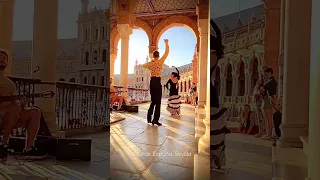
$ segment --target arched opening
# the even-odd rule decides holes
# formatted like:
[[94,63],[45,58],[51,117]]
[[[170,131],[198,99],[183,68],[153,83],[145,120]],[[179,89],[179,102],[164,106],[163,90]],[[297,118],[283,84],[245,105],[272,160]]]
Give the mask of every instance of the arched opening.
[[104,64],[107,60],[107,52],[104,48],[102,51],[102,61]]
[[75,83],[76,82],[75,78],[72,78],[68,81],[71,82]]
[[187,92],[187,83],[188,82],[184,81],[184,92]]
[[244,71],[245,69],[245,65],[243,61],[242,61],[240,65],[240,69],[239,72],[240,70],[239,83],[239,96],[244,96],[245,94],[245,75]]
[[87,65],[89,65],[89,52],[87,50],[85,53],[85,60],[84,64]]
[[258,60],[256,57],[253,61],[252,65],[252,69],[251,82],[251,90],[253,89],[256,84],[256,82],[257,82],[259,78],[258,65]]
[[229,63],[227,67],[227,71],[226,86],[226,96],[232,96],[233,84],[232,69],[231,63],[230,65]]
[[96,78],[97,77],[93,76],[92,75],[90,83],[91,85],[95,85],[96,83]]
[[98,62],[98,52],[99,51],[95,50],[93,52],[93,64],[97,64]]
[[63,78],[59,78],[58,82],[59,81],[65,81],[65,79]]
[[188,87],[190,90],[191,86],[191,80],[189,78],[188,83]]
[[216,70],[215,74],[216,73],[214,81],[214,84],[217,90],[218,96],[220,96],[220,83],[221,85],[220,80],[221,82],[220,77],[220,68],[218,67],[217,66]]
[[[165,32],[169,29],[174,28],[179,28],[188,29],[190,33],[191,32],[193,37],[196,38],[196,42],[194,45],[198,43],[197,42],[200,42],[200,38],[198,34],[198,26],[196,21],[189,18],[185,16],[181,16],[177,15],[178,16],[172,16],[167,18],[156,26],[153,31],[154,36],[153,37],[152,42],[154,42],[157,44],[161,43],[161,38]],[[179,34],[180,35],[184,33]]]
[[[136,72],[140,72],[143,70],[141,66],[137,66],[135,70],[135,63],[137,59],[138,63],[139,64],[143,64],[147,62],[145,61],[149,60],[148,56],[149,52],[149,39],[147,34],[144,30],[136,28],[138,29],[133,29],[133,31],[130,37],[129,45],[128,68],[128,73],[130,74],[134,74],[136,70]],[[121,66],[121,39],[120,39],[117,44],[117,56],[114,63],[114,74],[120,74]],[[134,78],[138,78],[143,76],[142,75],[136,73]]]
[[184,91],[183,90],[182,87],[183,89],[183,85],[181,81],[180,83],[180,92]]
[[82,83],[84,84],[88,84],[88,78],[85,76],[83,79]]

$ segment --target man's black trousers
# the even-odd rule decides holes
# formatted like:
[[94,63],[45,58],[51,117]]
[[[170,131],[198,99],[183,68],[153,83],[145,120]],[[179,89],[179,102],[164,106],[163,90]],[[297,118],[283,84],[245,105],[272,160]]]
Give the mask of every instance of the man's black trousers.
[[153,122],[158,122],[160,117],[161,103],[162,95],[162,91],[161,78],[159,77],[151,77],[150,81],[150,85],[151,103],[148,112],[147,119],[150,120],[152,119],[152,115],[154,115],[153,118]]

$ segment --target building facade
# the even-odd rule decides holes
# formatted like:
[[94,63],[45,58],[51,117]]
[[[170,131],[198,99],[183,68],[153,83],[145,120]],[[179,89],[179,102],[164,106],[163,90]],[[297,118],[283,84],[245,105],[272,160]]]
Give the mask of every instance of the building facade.
[[[94,8],[89,10],[88,7],[89,1],[86,0],[82,1],[82,10],[78,15],[78,37],[70,39],[58,39],[58,55],[56,69],[56,77],[58,81],[64,81],[85,84],[97,85],[101,86],[105,85],[106,79],[106,75],[110,68],[107,62],[109,62],[110,38],[110,24],[106,19],[105,14],[106,10]],[[31,78],[33,72],[37,74],[37,69],[31,69],[32,45],[32,41],[13,41],[13,53],[12,76]],[[42,71],[40,66],[38,71]]]

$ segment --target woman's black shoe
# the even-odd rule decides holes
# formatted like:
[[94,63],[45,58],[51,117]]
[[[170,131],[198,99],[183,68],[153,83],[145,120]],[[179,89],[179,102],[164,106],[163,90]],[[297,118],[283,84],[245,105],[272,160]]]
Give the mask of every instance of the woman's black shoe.
[[149,119],[146,121],[149,123],[151,123],[151,120]]

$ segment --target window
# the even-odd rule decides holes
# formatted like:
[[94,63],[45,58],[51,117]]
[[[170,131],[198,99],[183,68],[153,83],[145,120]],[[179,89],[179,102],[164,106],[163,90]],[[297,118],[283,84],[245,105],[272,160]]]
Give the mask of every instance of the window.
[[93,64],[97,64],[98,57],[98,53],[96,49],[93,53]]
[[143,82],[143,76],[141,81]]
[[95,85],[96,81],[96,79],[94,75],[91,79],[91,85]]
[[99,32],[98,28],[96,28],[95,33],[95,40],[98,41],[99,39]]
[[87,84],[87,80],[88,81],[87,77],[84,77],[83,82],[83,84]]
[[85,40],[88,41],[88,29],[86,29],[85,32]]
[[107,53],[105,49],[103,49],[102,52],[102,62],[104,62],[104,64],[107,60]]
[[87,50],[85,53],[85,65],[89,65],[89,52]]
[[105,39],[105,28],[106,27],[102,26],[102,39]]

